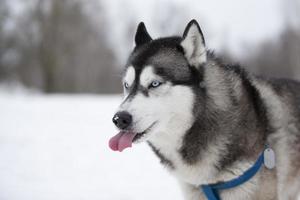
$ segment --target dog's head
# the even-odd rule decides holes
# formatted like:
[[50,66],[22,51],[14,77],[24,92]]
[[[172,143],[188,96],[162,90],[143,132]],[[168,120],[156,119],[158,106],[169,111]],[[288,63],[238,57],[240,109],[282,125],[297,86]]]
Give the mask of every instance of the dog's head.
[[153,40],[146,30],[144,23],[139,23],[135,37],[135,47],[129,58],[124,71],[123,81],[124,93],[124,100],[113,118],[113,122],[121,132],[110,140],[110,147],[114,150],[122,151],[124,149],[131,146],[132,142],[138,142],[148,140],[159,140],[163,138],[167,140],[171,138],[178,138],[190,128],[193,123],[193,116],[195,100],[196,99],[194,90],[201,91],[201,70],[200,66],[205,64],[207,59],[207,54],[203,34],[197,22],[193,19],[186,27],[182,37],[172,37],[156,39]]

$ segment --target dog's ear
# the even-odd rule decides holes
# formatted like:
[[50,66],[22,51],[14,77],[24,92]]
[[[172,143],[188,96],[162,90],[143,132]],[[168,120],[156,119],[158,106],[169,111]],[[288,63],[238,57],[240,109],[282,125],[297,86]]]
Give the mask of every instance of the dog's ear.
[[181,45],[184,51],[184,54],[188,61],[190,65],[197,67],[202,64],[206,62],[207,58],[207,54],[206,50],[204,37],[199,25],[196,20],[193,19],[193,20],[189,22],[185,29],[181,43]]
[[138,46],[142,45],[151,41],[152,39],[148,32],[147,31],[144,23],[142,22],[140,22],[137,28],[136,34],[135,37],[135,42],[136,46]]

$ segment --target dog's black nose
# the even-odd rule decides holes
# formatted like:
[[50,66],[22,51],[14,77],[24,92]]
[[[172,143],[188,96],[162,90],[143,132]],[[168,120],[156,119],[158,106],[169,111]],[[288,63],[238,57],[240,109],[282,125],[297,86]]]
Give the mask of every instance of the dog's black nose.
[[125,129],[129,127],[132,122],[132,117],[128,112],[124,111],[120,112],[117,112],[114,116],[112,120],[115,125],[120,129]]

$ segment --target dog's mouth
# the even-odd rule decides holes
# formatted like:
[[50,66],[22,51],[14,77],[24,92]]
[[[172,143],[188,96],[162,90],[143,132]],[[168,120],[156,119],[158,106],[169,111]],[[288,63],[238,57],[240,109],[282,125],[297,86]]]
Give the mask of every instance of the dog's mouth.
[[156,123],[157,122],[155,122],[151,124],[147,129],[142,132],[136,134],[132,141],[133,143],[136,142],[140,141],[146,134],[150,132]]
[[116,135],[112,137],[109,141],[109,146],[113,151],[117,151],[122,152],[123,150],[132,146],[132,143],[139,141],[149,132],[150,132],[153,127],[156,123],[157,122],[153,122],[148,128],[143,131],[139,133],[127,130],[122,130]]

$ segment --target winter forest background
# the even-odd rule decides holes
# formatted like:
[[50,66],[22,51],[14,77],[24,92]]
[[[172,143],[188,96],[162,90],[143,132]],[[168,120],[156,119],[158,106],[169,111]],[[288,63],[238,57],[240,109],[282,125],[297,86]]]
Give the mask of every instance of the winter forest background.
[[117,131],[110,120],[121,100],[121,73],[127,57],[133,47],[133,40],[136,27],[140,21],[144,21],[150,34],[154,38],[172,35],[181,35],[187,23],[193,18],[197,19],[205,35],[207,46],[229,62],[239,63],[252,72],[269,76],[286,77],[300,80],[300,0],[229,0],[223,1],[211,0],[70,0],[0,0],[0,200],[144,200],[163,199],[182,200],[176,180],[166,172],[146,144],[135,145],[121,153],[112,152],[108,147],[108,141]]
[[223,5],[215,1],[205,4],[200,1],[152,1],[152,3],[134,1],[68,0],[0,0],[0,81],[9,85],[17,83],[29,88],[33,88],[46,93],[117,93],[121,91],[120,76],[126,57],[132,49],[134,33],[138,22],[145,21],[147,28],[154,37],[170,35],[181,35],[186,23],[193,18],[198,19],[206,37],[208,47],[214,49],[229,61],[243,64],[252,71],[271,76],[289,77],[296,79],[300,79],[300,9],[299,0],[291,0],[254,2],[246,1],[242,3],[234,1],[229,5]]

